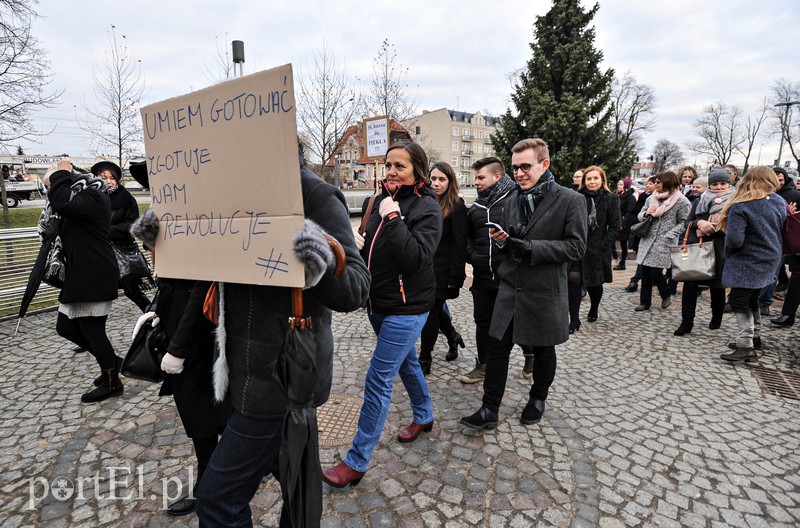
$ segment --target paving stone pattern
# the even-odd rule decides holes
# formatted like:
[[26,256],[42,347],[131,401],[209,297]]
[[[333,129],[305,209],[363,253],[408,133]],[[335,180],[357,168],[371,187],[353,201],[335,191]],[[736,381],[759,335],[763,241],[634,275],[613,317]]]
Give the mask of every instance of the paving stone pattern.
[[[396,442],[396,433],[412,419],[407,395],[398,380],[387,424],[367,474],[358,487],[338,490],[323,486],[324,527],[604,527],[635,526],[684,527],[800,526],[800,401],[764,394],[749,367],[725,365],[718,357],[736,331],[733,315],[727,313],[720,331],[706,328],[710,313],[707,296],[699,302],[697,323],[690,336],[672,336],[680,320],[679,296],[669,309],[635,313],[639,295],[622,291],[633,271],[628,269],[607,286],[596,324],[585,323],[587,303],[582,307],[583,326],[566,344],[558,347],[559,370],[540,425],[522,426],[518,417],[526,402],[529,383],[521,378],[522,353],[515,349],[498,429],[477,434],[461,427],[457,420],[479,408],[482,386],[461,384],[457,379],[474,363],[471,296],[467,291],[449,303],[467,346],[455,362],[443,361],[447,342],[440,337],[429,381],[436,418],[435,428],[409,445]],[[89,356],[70,352],[71,345],[55,334],[55,312],[27,316],[17,337],[12,338],[16,321],[0,321],[0,412],[0,527],[35,526],[57,527],[80,526],[172,527],[198,526],[195,515],[172,519],[163,512],[164,504],[190,485],[195,460],[171,398],[158,398],[155,384],[125,379],[125,396],[90,406],[79,402],[98,370]],[[375,340],[364,311],[334,316],[336,345],[333,392],[359,396]],[[797,329],[765,329],[761,367],[799,375]],[[278,526],[280,491],[274,481],[265,480],[251,504],[255,526]],[[116,302],[108,329],[118,353],[125,352],[138,310],[125,298]],[[321,449],[323,468],[338,464],[348,447]]]

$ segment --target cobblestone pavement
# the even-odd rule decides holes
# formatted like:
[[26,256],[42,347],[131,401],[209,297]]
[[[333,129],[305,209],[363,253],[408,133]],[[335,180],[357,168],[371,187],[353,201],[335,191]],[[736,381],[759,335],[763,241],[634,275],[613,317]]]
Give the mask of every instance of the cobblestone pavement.
[[[398,381],[388,422],[365,479],[357,487],[338,490],[324,486],[324,527],[417,527],[640,526],[743,527],[800,526],[800,401],[762,391],[756,373],[779,375],[800,394],[797,329],[764,329],[764,352],[756,366],[730,366],[718,357],[734,334],[735,319],[727,313],[720,331],[707,330],[710,310],[706,296],[699,304],[696,325],[690,336],[672,336],[680,318],[679,296],[669,309],[634,313],[639,294],[624,293],[631,268],[607,286],[597,323],[585,323],[586,302],[582,308],[583,326],[566,344],[558,347],[559,367],[542,423],[528,427],[518,422],[530,383],[521,378],[522,353],[516,348],[498,429],[477,434],[458,426],[459,418],[480,406],[481,385],[462,385],[457,377],[472,367],[474,343],[469,292],[449,304],[467,346],[455,362],[444,362],[445,342],[440,340],[429,379],[436,419],[434,430],[410,444],[399,444],[394,436],[411,418],[407,395]],[[171,519],[162,509],[190,479],[195,458],[170,398],[159,398],[154,384],[126,379],[124,396],[91,406],[78,402],[97,370],[86,354],[75,354],[55,332],[54,312],[26,317],[18,337],[12,338],[16,321],[0,321],[0,411],[0,527],[17,526],[198,526],[195,515]],[[336,354],[333,392],[360,397],[374,339],[363,312],[335,316]],[[281,495],[274,481],[265,481],[252,503],[255,525],[277,526]],[[117,351],[126,351],[137,309],[126,298],[116,302],[109,333]],[[337,464],[349,445],[321,449],[323,468]]]

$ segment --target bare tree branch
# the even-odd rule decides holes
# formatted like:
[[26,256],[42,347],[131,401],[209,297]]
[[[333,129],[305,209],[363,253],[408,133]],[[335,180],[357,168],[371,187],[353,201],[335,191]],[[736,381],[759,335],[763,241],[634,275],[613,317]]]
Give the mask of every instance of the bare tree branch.
[[679,145],[664,138],[658,140],[654,149],[654,163],[653,174],[657,174],[669,170],[675,170],[684,164],[684,156]]
[[[769,102],[771,106],[769,114],[772,135],[782,135],[795,162],[800,166],[800,119],[793,127],[792,124],[796,105],[784,106],[787,102],[800,101],[800,82],[792,82],[785,79],[779,79],[773,83]],[[784,161],[778,160],[779,165]],[[777,104],[782,104],[782,106],[773,106]]]
[[223,42],[220,42],[220,37],[215,35],[215,53],[212,66],[205,64],[206,75],[209,81],[213,83],[221,82],[229,79],[233,77],[233,67],[230,48],[230,43],[227,31]]
[[109,39],[110,49],[106,50],[102,64],[94,64],[93,73],[95,100],[94,104],[88,104],[84,99],[82,106],[87,117],[82,120],[78,118],[78,125],[90,135],[89,148],[95,154],[110,155],[117,159],[118,164],[123,168],[128,159],[143,152],[143,138],[141,118],[139,110],[146,91],[146,86],[141,73],[141,64],[127,48],[126,36],[122,34],[122,41],[117,39],[114,25],[112,24]]
[[637,82],[630,72],[626,72],[622,78],[615,77],[611,86],[611,104],[612,112],[610,122],[613,140],[621,145],[623,149],[640,150],[644,133],[654,129],[657,121],[655,114],[655,109],[657,105],[654,90],[649,86]]
[[297,116],[299,132],[307,149],[307,154],[312,154],[312,161],[319,161],[322,166],[323,177],[328,176],[326,164],[333,154],[339,140],[348,127],[353,124],[360,101],[358,95],[354,90],[345,66],[338,67],[334,54],[324,45],[315,55],[313,66],[305,68],[299,78],[297,93]]
[[5,149],[7,143],[23,138],[30,139],[48,134],[53,131],[36,131],[32,124],[31,112],[37,108],[52,108],[64,90],[49,91],[49,86],[52,81],[49,62],[37,39],[31,34],[31,22],[38,16],[32,6],[33,0],[1,0],[0,5],[0,143]]
[[742,129],[740,118],[743,112],[737,105],[730,106],[720,101],[705,107],[700,118],[693,123],[695,134],[701,139],[688,142],[687,147],[694,152],[711,156],[716,163],[723,165],[729,162],[734,151],[739,148],[745,140],[745,135]]
[[372,75],[368,81],[362,105],[363,114],[375,116],[385,115],[399,122],[405,122],[416,114],[417,101],[408,94],[408,68],[397,62],[397,53],[394,45],[386,38],[373,61]]
[[746,173],[749,166],[749,160],[763,124],[769,118],[769,106],[767,97],[764,98],[756,116],[748,116],[744,128],[744,148],[736,147],[736,150],[745,157],[745,161],[742,173]]

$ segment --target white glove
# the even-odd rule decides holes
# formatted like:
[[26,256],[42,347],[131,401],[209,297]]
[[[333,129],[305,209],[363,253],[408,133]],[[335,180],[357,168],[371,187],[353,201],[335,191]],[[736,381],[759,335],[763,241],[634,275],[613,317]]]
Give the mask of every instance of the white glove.
[[[135,339],[136,336],[144,323],[150,318],[155,316],[155,312],[147,312],[140,316],[135,324],[132,334],[131,340]],[[155,319],[152,326],[156,326]]]
[[184,359],[175,357],[169,353],[166,353],[162,360],[161,364],[161,368],[165,373],[172,374],[179,374],[183,371]]
[[358,228],[353,227],[353,234],[354,236],[357,249],[359,250],[363,249],[365,243],[365,239],[362,235],[358,233]]
[[386,215],[394,211],[400,214],[400,208],[399,204],[390,197],[385,197],[381,202],[379,208],[379,213],[381,218],[385,218]]

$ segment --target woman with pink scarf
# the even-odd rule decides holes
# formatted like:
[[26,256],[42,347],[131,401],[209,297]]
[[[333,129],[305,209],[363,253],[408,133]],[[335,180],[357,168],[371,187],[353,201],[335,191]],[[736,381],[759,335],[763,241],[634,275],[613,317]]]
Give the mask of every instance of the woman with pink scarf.
[[676,244],[679,236],[685,230],[685,223],[690,210],[690,203],[680,190],[680,180],[677,174],[671,171],[656,174],[656,187],[653,195],[648,198],[639,215],[639,221],[643,220],[648,216],[652,217],[649,232],[640,240],[636,263],[643,265],[642,287],[640,291],[640,305],[634,310],[639,312],[649,310],[651,305],[652,289],[654,282],[662,299],[661,308],[666,309],[671,303],[671,295],[662,270],[671,266],[670,247]]

